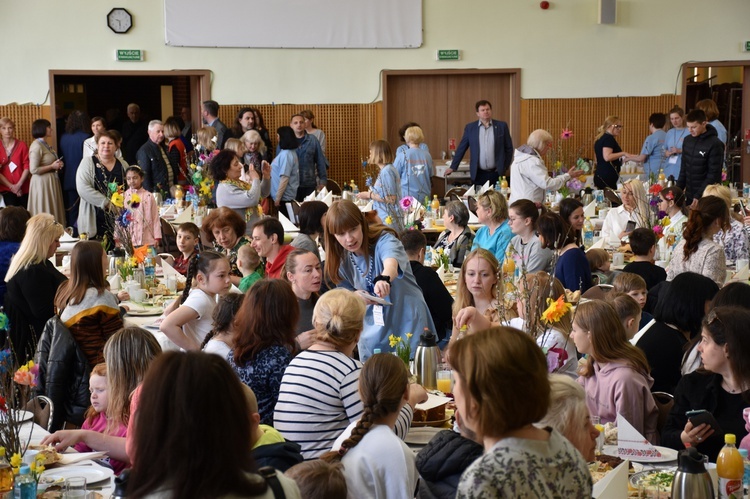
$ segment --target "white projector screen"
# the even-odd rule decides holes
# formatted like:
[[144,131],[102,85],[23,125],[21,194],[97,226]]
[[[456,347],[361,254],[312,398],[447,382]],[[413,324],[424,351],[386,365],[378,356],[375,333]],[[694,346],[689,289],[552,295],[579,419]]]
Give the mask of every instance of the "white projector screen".
[[287,48],[416,48],[422,45],[422,0],[215,0],[208,2],[204,0],[165,0],[165,35],[167,45],[200,47]]

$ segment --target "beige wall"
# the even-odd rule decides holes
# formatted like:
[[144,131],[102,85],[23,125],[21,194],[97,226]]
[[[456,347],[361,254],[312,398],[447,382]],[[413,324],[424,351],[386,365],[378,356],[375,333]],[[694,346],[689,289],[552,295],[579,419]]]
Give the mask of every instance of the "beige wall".
[[[380,71],[384,69],[522,68],[522,97],[528,99],[544,98],[654,95],[679,92],[677,82],[680,65],[687,61],[724,60],[749,60],[750,54],[741,51],[741,43],[750,36],[746,26],[750,15],[750,0],[618,0],[618,24],[597,25],[597,0],[552,0],[550,10],[541,11],[538,0],[424,0],[424,46],[418,49],[373,50],[232,49],[182,48],[164,46],[163,2],[156,0],[130,0],[121,3],[134,15],[134,28],[127,35],[116,35],[106,27],[105,16],[115,3],[90,0],[63,2],[56,0],[2,0],[0,27],[4,42],[0,102],[42,102],[49,88],[47,69],[113,69],[120,70],[211,69],[214,73],[212,92],[218,102],[291,103],[365,103],[380,99]],[[113,61],[117,49],[145,49],[145,63],[126,63]],[[462,62],[435,62],[436,49],[462,49]],[[200,16],[232,14],[215,10],[215,3],[206,2],[206,12],[195,12],[195,29],[200,29]],[[265,19],[247,19],[247,29],[260,22],[285,22]]]

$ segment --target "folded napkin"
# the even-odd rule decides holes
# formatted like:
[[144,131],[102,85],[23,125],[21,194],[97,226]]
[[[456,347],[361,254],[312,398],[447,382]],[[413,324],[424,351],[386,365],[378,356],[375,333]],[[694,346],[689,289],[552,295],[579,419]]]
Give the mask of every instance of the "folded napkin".
[[617,416],[618,440],[618,457],[625,459],[632,458],[637,461],[641,458],[658,458],[663,455],[629,423],[626,418],[619,414]]
[[322,200],[326,197],[329,192],[325,186],[317,193],[317,196],[318,200]]
[[278,214],[278,218],[281,223],[283,227],[285,232],[298,232],[299,230],[287,217],[282,214],[284,213],[279,212]]
[[160,216],[163,216],[176,213],[176,205],[172,204],[164,206],[163,205],[160,209]]
[[468,224],[480,224],[476,215],[470,211],[469,213],[469,217]]
[[303,199],[303,202],[308,201],[312,201],[317,199],[317,193],[314,191],[307,196]]
[[627,459],[613,470],[607,474],[593,486],[592,495],[593,499],[627,499],[628,495],[628,472],[630,464]]
[[170,263],[163,259],[161,261],[161,265],[163,273],[163,276],[165,279],[170,276],[174,276],[177,282],[184,283],[186,282],[186,277],[178,272]]
[[473,185],[465,192],[464,197],[475,196],[476,194],[475,186]]
[[330,192],[329,192],[320,200],[322,201],[328,205],[329,207],[332,205],[333,199],[333,194]]
[[491,186],[489,181],[486,181],[484,185],[481,188],[479,193],[482,194],[486,192],[491,189]]
[[364,212],[372,211],[373,209],[373,205],[372,201],[369,201],[366,205],[362,206],[360,206],[360,210]]
[[584,217],[593,218],[596,216],[596,203],[597,202],[593,201],[592,202],[585,206],[584,209]]
[[183,211],[183,212],[176,217],[173,221],[173,223],[178,224],[186,223],[192,221],[192,217],[193,209],[192,205],[188,205]]
[[426,411],[440,406],[445,404],[451,401],[452,399],[448,397],[439,396],[429,393],[428,394],[428,399],[424,402],[416,405],[415,409]]

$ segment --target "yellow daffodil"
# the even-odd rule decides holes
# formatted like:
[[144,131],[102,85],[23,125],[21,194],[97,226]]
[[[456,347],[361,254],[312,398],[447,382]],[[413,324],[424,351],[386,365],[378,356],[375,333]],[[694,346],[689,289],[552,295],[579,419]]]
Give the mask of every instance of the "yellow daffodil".
[[662,225],[665,226],[669,226],[671,223],[670,217],[666,216],[662,219]]
[[408,339],[409,339],[414,335],[411,333],[406,333],[407,340]]
[[392,348],[399,344],[402,340],[400,337],[396,337],[395,335],[391,334],[389,337],[389,343],[391,348]]
[[210,183],[204,180],[201,184],[200,189],[200,194],[207,196],[211,195],[211,188]]
[[561,295],[557,300],[547,299],[548,307],[543,313],[541,317],[546,323],[556,323],[566,314],[572,309],[572,305],[565,302],[564,296]]
[[119,192],[114,192],[111,197],[110,201],[113,205],[121,209],[124,205],[124,196]]
[[388,215],[385,220],[385,224],[390,225],[393,223],[393,220],[391,216],[389,215]]
[[22,459],[20,454],[18,453],[14,453],[10,460],[10,464],[15,468],[19,467],[22,463]]
[[137,259],[138,258],[132,257],[129,259],[129,263],[131,267],[135,267],[138,266],[139,263]]

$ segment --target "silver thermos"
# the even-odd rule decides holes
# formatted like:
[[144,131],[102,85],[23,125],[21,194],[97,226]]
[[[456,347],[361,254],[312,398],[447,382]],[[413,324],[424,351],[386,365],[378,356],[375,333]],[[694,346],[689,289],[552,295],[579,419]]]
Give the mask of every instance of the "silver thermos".
[[418,383],[422,385],[426,389],[437,389],[437,381],[436,376],[440,360],[440,351],[437,345],[437,338],[433,332],[425,329],[425,333],[420,336],[420,340],[415,352],[414,361],[414,366],[416,373]]
[[703,456],[695,447],[691,447],[679,452],[678,463],[678,467],[673,480],[671,494],[671,499],[714,499],[714,494],[712,480],[704,465]]

